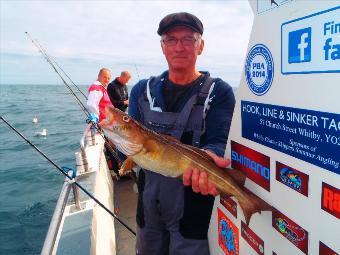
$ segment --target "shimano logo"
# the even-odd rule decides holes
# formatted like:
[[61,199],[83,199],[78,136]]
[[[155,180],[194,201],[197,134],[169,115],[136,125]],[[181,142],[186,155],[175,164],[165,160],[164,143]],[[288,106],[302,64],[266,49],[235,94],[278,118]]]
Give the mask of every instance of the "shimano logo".
[[252,160],[245,156],[240,154],[235,151],[232,151],[231,154],[232,160],[237,162],[251,170],[257,174],[261,175],[261,176],[267,180],[270,180],[270,169],[269,169],[266,167],[253,160]]
[[289,35],[288,57],[288,61],[290,64],[293,63],[310,62],[311,60],[311,47],[312,49],[311,40],[312,31],[311,27],[307,27],[309,28],[306,28],[290,32]]

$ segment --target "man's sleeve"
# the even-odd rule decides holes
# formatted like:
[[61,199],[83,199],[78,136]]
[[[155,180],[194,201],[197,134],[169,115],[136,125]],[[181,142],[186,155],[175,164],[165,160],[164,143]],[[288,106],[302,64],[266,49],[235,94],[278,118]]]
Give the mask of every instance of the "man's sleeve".
[[99,115],[99,103],[103,95],[102,91],[94,90],[89,93],[87,103],[87,107],[89,111],[90,112],[95,113],[98,117]]
[[225,150],[228,138],[229,132],[233,114],[235,103],[235,99],[234,94],[231,87],[223,81],[219,81],[216,85],[214,91],[211,96],[212,97],[212,101],[206,117],[205,119],[206,131],[203,136],[204,143],[202,148],[212,151],[219,156],[223,157]]

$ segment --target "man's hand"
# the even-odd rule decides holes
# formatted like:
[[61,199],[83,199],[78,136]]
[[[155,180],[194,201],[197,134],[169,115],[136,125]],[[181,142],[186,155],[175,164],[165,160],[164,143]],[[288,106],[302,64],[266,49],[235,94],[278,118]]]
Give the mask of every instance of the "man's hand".
[[86,120],[87,123],[91,123],[96,124],[98,123],[99,119],[97,115],[98,114],[92,113],[91,112],[88,116],[88,118]]
[[[200,172],[199,170],[195,169],[189,169],[184,172],[183,177],[183,183],[186,187],[191,185],[194,192],[199,193],[203,195],[207,195],[209,194],[215,196],[219,195],[219,192],[214,184],[208,181],[208,177],[206,172]],[[222,168],[223,168],[227,167],[230,163],[230,159],[225,159],[216,155],[216,154],[210,151],[205,151],[214,161],[216,165]]]

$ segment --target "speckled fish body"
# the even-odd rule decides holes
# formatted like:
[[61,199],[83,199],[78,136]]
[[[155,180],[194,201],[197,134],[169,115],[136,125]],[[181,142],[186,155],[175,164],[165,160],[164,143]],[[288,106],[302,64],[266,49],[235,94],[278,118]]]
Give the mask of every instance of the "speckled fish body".
[[222,169],[216,166],[212,159],[202,150],[181,143],[174,138],[162,135],[148,129],[123,112],[117,109],[109,107],[105,109],[107,118],[99,124],[104,131],[105,135],[115,144],[117,148],[127,156],[129,161],[134,163],[143,168],[170,177],[180,177],[188,169],[196,169],[207,172],[209,181],[215,184],[219,191],[229,196],[234,196],[238,201],[245,215],[246,222],[249,222],[250,218],[253,213],[272,209],[264,201],[244,190],[243,185],[245,180],[245,176],[242,172],[231,169]]

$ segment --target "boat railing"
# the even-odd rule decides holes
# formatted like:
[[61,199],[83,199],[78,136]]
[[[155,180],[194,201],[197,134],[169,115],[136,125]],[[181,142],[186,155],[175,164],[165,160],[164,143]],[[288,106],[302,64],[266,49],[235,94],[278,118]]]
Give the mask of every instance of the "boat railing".
[[[71,188],[73,189],[74,202],[75,206],[78,210],[81,209],[80,204],[80,199],[79,190],[75,183],[71,181],[66,177],[63,185],[55,208],[45,240],[42,248],[41,255],[48,255],[52,254],[62,218],[67,204],[69,200],[69,196]],[[95,145],[95,137],[94,133],[91,128],[93,124],[88,124],[80,140],[81,152],[75,152],[77,168],[77,175],[81,174],[88,171],[88,164],[86,155],[85,150],[86,146]]]
[[48,255],[52,254],[57,235],[62,218],[68,199],[70,191],[71,186],[69,182],[65,180],[64,184],[63,184],[59,198],[55,209],[51,221],[46,237],[44,243],[41,253],[41,255]]
[[81,150],[83,151],[85,147],[85,145],[95,145],[95,133],[93,129],[92,128],[92,123],[88,124],[80,140],[80,142]]

